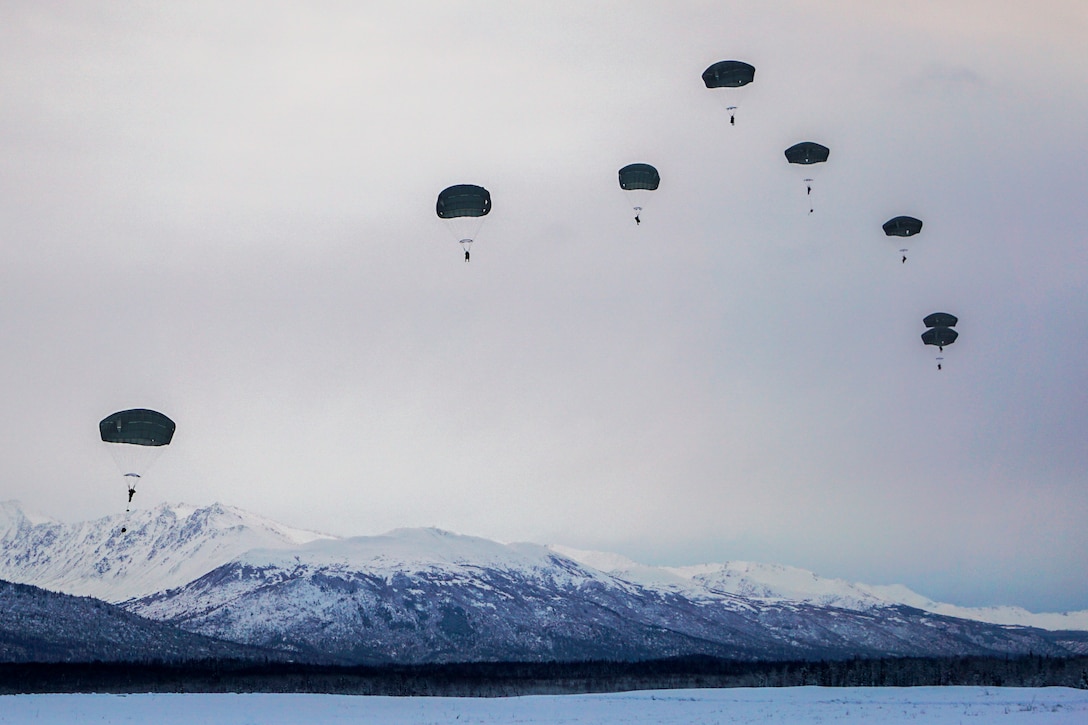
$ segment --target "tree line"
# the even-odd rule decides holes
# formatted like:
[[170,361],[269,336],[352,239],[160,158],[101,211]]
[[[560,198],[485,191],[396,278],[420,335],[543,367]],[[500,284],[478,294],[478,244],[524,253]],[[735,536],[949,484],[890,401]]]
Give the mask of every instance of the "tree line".
[[749,662],[701,656],[630,662],[600,661],[566,662],[481,662],[416,665],[336,666],[215,659],[178,663],[151,660],[143,662],[23,663],[0,664],[0,694],[97,692],[102,693],[168,692],[173,693],[313,693],[367,695],[495,697],[543,694],[571,694],[661,689],[818,686],[831,687],[896,687],[957,685],[1007,687],[1063,686],[1088,689],[1088,657],[1063,658],[1033,655],[1014,657],[888,658],[817,661]]

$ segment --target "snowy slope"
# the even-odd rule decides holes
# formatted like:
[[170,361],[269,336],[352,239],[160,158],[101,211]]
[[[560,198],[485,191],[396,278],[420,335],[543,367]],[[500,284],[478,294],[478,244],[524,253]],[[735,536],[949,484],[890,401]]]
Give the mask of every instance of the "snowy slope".
[[546,547],[530,544],[508,545],[433,529],[401,529],[382,536],[319,541],[289,550],[252,550],[185,586],[125,603],[128,610],[203,635],[296,653],[303,659],[347,663],[484,661],[625,660],[700,654],[745,659],[838,658],[856,656],[932,656],[1043,653],[1059,656],[1072,653],[1065,644],[1032,629],[1009,628],[934,615],[906,607],[872,608],[862,611],[782,599],[759,599],[712,590],[667,571],[648,586],[583,565]]
[[580,550],[553,544],[551,549],[583,564],[642,585],[667,588],[692,597],[713,598],[719,595],[739,596],[766,602],[795,602],[860,611],[903,605],[946,616],[996,624],[1032,627],[1053,631],[1066,630],[1088,631],[1088,610],[1063,613],[1033,613],[1017,606],[971,608],[933,601],[901,585],[872,585],[818,576],[813,572],[790,566],[739,561],[681,567],[650,567],[612,553]]
[[386,580],[427,571],[430,578],[442,577],[450,585],[484,581],[481,573],[516,574],[518,579],[539,584],[545,578],[550,589],[591,586],[622,592],[722,606],[739,612],[756,604],[787,608],[793,605],[842,609],[863,613],[904,605],[940,615],[991,623],[1036,627],[1052,630],[1088,630],[1088,611],[1059,614],[1037,614],[1011,607],[976,609],[935,602],[902,586],[875,586],[825,578],[795,567],[737,561],[684,567],[648,567],[616,554],[528,544],[507,545],[432,529],[402,529],[380,536],[344,540],[292,528],[234,508],[217,504],[203,508],[180,505],[165,505],[132,513],[127,534],[120,534],[121,515],[75,524],[63,524],[9,502],[0,504],[0,578],[72,594],[96,596],[115,603],[140,598],[185,585],[232,561],[244,570],[290,571],[296,556],[304,556],[306,571],[369,576]]
[[[638,608],[670,611],[673,603],[602,573],[581,566],[541,546],[529,544],[508,545],[433,529],[400,529],[381,536],[317,542],[289,551],[253,550],[182,588],[128,603],[129,610],[197,632],[240,642],[292,648],[300,654],[343,662],[421,662],[506,659],[565,659],[646,657],[685,649],[690,635],[665,631],[647,632]],[[746,651],[755,652],[754,643],[745,641]]]
[[328,536],[295,529],[237,509],[216,504],[203,508],[164,504],[155,508],[134,511],[127,520],[128,532],[121,534],[122,514],[82,523],[64,524],[39,515],[28,515],[17,502],[0,502],[0,578],[75,595],[92,596],[114,603],[183,585],[252,548],[290,548]]

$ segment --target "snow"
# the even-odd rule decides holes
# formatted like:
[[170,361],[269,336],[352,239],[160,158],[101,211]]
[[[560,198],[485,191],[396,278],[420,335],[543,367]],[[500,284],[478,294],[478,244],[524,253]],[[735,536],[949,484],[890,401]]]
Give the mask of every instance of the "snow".
[[[252,550],[235,560],[254,567],[274,567],[288,570],[300,566],[338,570],[363,570],[376,575],[390,577],[396,574],[438,570],[446,571],[488,569],[506,571],[530,572],[537,571],[555,574],[554,553],[546,547],[533,544],[503,544],[483,538],[462,535],[434,528],[397,529],[380,536],[364,536],[333,540],[319,540],[294,549]],[[596,571],[583,571],[581,579],[596,575]]]
[[[330,536],[296,529],[232,507],[215,504],[201,509],[183,504],[165,504],[149,509],[137,509],[128,516],[121,514],[75,524],[64,524],[29,514],[14,500],[0,504],[0,578],[75,595],[93,596],[115,603],[184,585],[252,548],[291,548]],[[128,533],[119,531],[126,524]]]
[[936,602],[899,585],[884,586],[874,585],[858,585],[890,601],[894,601],[938,614],[977,621],[1008,625],[1034,627],[1051,631],[1072,630],[1088,630],[1088,610],[1056,613],[1035,613],[1017,606],[966,607],[945,603]]
[[0,533],[10,528],[18,525],[21,520],[25,519],[30,525],[52,524],[58,523],[56,520],[40,512],[28,509],[18,500],[0,501]]
[[[63,524],[38,513],[29,513],[16,501],[0,502],[0,578],[76,595],[88,595],[119,603],[182,586],[231,561],[271,567],[322,566],[345,570],[364,570],[386,578],[401,573],[442,570],[468,576],[481,567],[507,571],[562,573],[568,583],[609,577],[612,585],[645,587],[657,591],[678,593],[694,601],[757,600],[776,603],[794,602],[864,611],[902,604],[933,613],[995,624],[1037,627],[1050,630],[1088,630],[1088,611],[1061,613],[1033,613],[1015,606],[972,608],[933,601],[901,585],[870,585],[823,577],[796,567],[740,561],[677,567],[647,566],[613,553],[580,550],[558,545],[506,544],[432,528],[396,529],[383,535],[345,539],[297,529],[233,507],[216,504],[202,508],[180,503],[136,510],[126,519],[122,514],[75,524]],[[579,563],[583,567],[565,566],[553,557]],[[128,534],[119,534],[123,522],[128,525]]]
[[656,567],[643,565],[616,554],[551,545],[552,550],[584,565],[643,586],[676,590],[692,598],[716,598],[724,596],[738,596],[770,602],[797,602],[865,611],[878,607],[905,605],[936,614],[995,624],[1034,627],[1047,630],[1088,630],[1088,610],[1059,613],[1034,613],[1020,607],[1007,606],[987,607],[967,607],[934,601],[902,585],[872,585],[822,577],[810,571],[790,566],[741,561],[674,567]]
[[438,723],[469,723],[484,725],[503,723],[603,725],[608,724],[706,725],[732,723],[809,725],[814,723],[952,725],[966,722],[1003,725],[1082,725],[1088,721],[1088,691],[1065,688],[826,688],[668,690],[589,695],[539,696],[486,699],[437,697],[409,698],[292,694],[257,694],[21,695],[0,697],[0,723],[131,723],[167,725],[195,723],[285,725],[289,723],[380,723],[387,725]]

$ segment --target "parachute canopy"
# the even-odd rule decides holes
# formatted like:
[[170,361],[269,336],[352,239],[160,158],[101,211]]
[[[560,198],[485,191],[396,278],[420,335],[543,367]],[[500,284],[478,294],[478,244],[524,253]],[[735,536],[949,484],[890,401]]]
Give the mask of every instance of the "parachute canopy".
[[448,219],[462,217],[481,217],[487,215],[491,208],[491,197],[489,192],[482,187],[469,184],[462,184],[449,187],[440,193],[437,200],[436,211],[439,218]]
[[924,317],[923,324],[927,327],[953,327],[958,323],[958,318],[952,314],[941,312],[936,312]]
[[899,216],[885,222],[882,228],[887,236],[908,237],[919,233],[923,224],[921,220],[908,216]]
[[132,409],[112,414],[100,422],[100,432],[102,440],[106,442],[158,447],[167,445],[171,442],[176,426],[174,422],[162,413],[145,409]]
[[641,163],[634,163],[621,168],[618,173],[620,187],[625,191],[636,190],[656,190],[660,183],[660,176],[656,168],[649,164]]
[[934,327],[922,333],[921,338],[924,344],[942,347],[952,344],[957,339],[958,335],[957,331],[949,327]]
[[755,67],[742,61],[730,60],[724,60],[715,63],[708,67],[702,74],[702,78],[707,88],[738,87],[746,85],[754,80]]
[[824,162],[828,159],[829,153],[829,149],[823,145],[813,142],[801,142],[785,150],[785,155],[789,163],[807,165]]

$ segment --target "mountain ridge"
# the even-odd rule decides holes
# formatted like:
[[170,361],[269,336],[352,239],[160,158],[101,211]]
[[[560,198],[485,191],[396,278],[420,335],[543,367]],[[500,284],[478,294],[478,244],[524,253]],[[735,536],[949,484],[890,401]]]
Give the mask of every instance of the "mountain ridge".
[[[389,535],[314,542],[291,550],[254,550],[182,587],[125,603],[129,611],[197,633],[260,647],[286,648],[302,657],[329,657],[341,663],[424,663],[469,661],[630,660],[699,655],[751,660],[841,659],[851,657],[1075,654],[1079,641],[1033,628],[1000,626],[934,614],[903,605],[852,609],[796,601],[761,599],[706,589],[694,596],[675,587],[646,586],[593,569],[540,545],[506,544],[434,530],[400,530]],[[431,546],[443,544],[437,556]]]
[[[397,528],[376,537],[341,537],[292,527],[241,509],[217,503],[202,507],[185,504],[166,504],[133,512],[128,519],[129,535],[120,535],[123,514],[65,525],[43,513],[26,511],[17,501],[0,502],[0,578],[75,595],[94,596],[116,604],[184,585],[236,557],[256,549],[284,551],[312,541],[364,540],[398,542],[402,550],[407,536],[430,541],[489,540],[457,534],[437,528]],[[822,577],[810,571],[787,565],[737,561],[679,566],[647,566],[619,554],[578,549],[562,545],[521,543],[512,546],[545,548],[601,572],[647,587],[659,587],[697,597],[731,594],[766,601],[792,601],[864,611],[869,608],[905,605],[936,614],[995,624],[1035,627],[1052,631],[1073,630],[1088,631],[1088,611],[1035,613],[1016,606],[965,607],[933,600],[902,585],[875,585]]]
[[0,578],[69,594],[94,597],[115,603],[183,585],[240,554],[257,547],[285,548],[329,536],[290,527],[245,511],[217,503],[204,507],[170,503],[69,525],[38,514],[28,516],[17,501],[0,502]]
[[809,659],[850,657],[1049,654],[1059,656],[1085,652],[1088,634],[990,623],[928,611],[897,599],[927,600],[903,587],[880,588],[831,579],[787,565],[734,562],[677,567],[647,567],[619,555],[528,543],[507,544],[432,528],[400,528],[378,536],[338,537],[293,528],[220,504],[199,508],[168,504],[132,514],[127,535],[118,534],[122,516],[88,522],[64,525],[39,516],[36,524],[11,503],[0,506],[0,578],[80,593],[101,590],[127,611],[202,636],[285,652],[303,659],[355,664],[514,660],[589,659],[633,660],[698,654],[743,659]]

